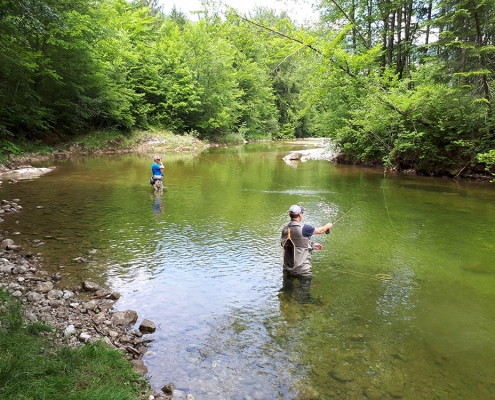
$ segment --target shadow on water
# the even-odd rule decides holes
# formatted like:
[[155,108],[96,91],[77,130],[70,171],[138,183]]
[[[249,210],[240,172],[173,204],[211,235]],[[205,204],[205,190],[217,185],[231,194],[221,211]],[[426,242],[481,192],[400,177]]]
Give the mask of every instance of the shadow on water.
[[[286,399],[493,398],[495,341],[494,295],[495,223],[495,189],[492,185],[394,176],[385,178],[382,172],[314,160],[289,168],[281,158],[299,143],[260,144],[206,151],[198,156],[164,155],[166,191],[156,196],[148,183],[151,161],[139,155],[120,155],[55,162],[56,169],[40,178],[0,186],[3,199],[19,198],[24,211],[3,217],[2,237],[11,237],[26,250],[42,255],[46,269],[63,273],[62,286],[76,286],[84,279],[91,279],[123,293],[116,307],[136,310],[141,318],[153,319],[158,327],[152,349],[145,357],[152,385],[157,389],[172,381],[180,394],[190,393],[201,399],[281,398]],[[296,202],[306,207],[305,221],[317,227],[334,220],[352,208],[321,241],[325,248],[313,256],[314,277],[309,286],[298,281],[284,282],[281,269],[280,231],[288,219],[287,208]]]

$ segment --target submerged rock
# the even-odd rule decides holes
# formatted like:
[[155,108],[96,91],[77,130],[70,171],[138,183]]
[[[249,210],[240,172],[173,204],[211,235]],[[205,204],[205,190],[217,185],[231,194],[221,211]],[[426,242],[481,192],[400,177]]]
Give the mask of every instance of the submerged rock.
[[495,267],[492,265],[487,264],[489,263],[471,262],[473,263],[464,264],[459,267],[464,271],[471,273],[478,274],[490,274],[495,273]]

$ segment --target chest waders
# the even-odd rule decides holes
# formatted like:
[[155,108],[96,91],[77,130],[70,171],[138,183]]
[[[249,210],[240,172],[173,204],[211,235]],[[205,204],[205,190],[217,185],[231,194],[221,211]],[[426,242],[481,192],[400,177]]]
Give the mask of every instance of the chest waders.
[[283,251],[283,266],[284,270],[288,271],[291,275],[306,276],[310,277],[312,275],[311,266],[311,255],[313,243],[310,239],[302,236],[302,230],[303,224],[296,221],[292,221],[282,229],[281,244]]

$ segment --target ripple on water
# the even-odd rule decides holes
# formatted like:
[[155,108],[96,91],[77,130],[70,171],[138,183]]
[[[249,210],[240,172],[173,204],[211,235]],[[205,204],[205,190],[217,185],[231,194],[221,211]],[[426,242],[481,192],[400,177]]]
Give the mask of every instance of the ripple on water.
[[[5,199],[20,197],[24,212],[4,217],[3,235],[20,230],[14,241],[26,241],[26,251],[41,252],[49,269],[64,265],[63,283],[70,287],[89,277],[122,293],[118,309],[134,308],[141,318],[152,318],[158,327],[151,353],[145,357],[155,389],[172,380],[178,389],[202,399],[278,398],[319,398],[406,397],[491,398],[495,324],[493,314],[495,275],[491,272],[494,256],[495,197],[493,186],[393,177],[359,168],[310,161],[290,169],[276,152],[248,153],[240,146],[223,158],[222,150],[208,152],[211,160],[168,158],[167,192],[160,198],[153,197],[146,182],[150,161],[139,156],[121,156],[68,161],[36,181],[1,186]],[[299,203],[307,208],[304,221],[316,226],[335,220],[359,200],[363,200],[335,225],[331,235],[318,236],[325,249],[313,255],[314,276],[311,290],[312,304],[299,304],[296,290],[281,293],[280,228],[286,223],[289,204]],[[379,273],[393,276],[387,283],[374,278]],[[71,262],[75,257],[89,258],[87,263]],[[34,246],[36,239],[46,243],[42,248]],[[422,190],[425,185],[435,185],[435,190]]]

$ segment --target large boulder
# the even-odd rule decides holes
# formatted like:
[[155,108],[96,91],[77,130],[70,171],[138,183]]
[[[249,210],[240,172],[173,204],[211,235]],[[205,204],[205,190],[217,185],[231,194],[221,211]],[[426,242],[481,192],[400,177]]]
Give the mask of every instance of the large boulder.
[[125,311],[121,311],[115,312],[112,316],[112,317],[111,321],[114,326],[122,325],[120,326],[129,326],[135,324],[138,318],[138,315],[136,311],[131,310],[127,310]]
[[139,327],[139,331],[143,333],[152,333],[156,331],[156,326],[154,322],[150,320],[146,319],[144,319],[141,323]]
[[4,249],[6,249],[6,248],[11,246],[14,245],[14,241],[11,239],[4,239],[1,244]]
[[35,288],[34,290],[37,292],[42,293],[47,293],[53,290],[53,283],[49,281],[45,281],[47,282],[39,282]]
[[37,302],[41,301],[44,297],[42,294],[35,292],[30,292],[28,293],[27,293],[26,297],[29,302]]
[[133,368],[134,370],[143,375],[147,373],[148,371],[147,367],[146,366],[142,360],[132,360]]
[[36,168],[29,165],[26,165],[14,170],[9,170],[5,172],[0,172],[0,176],[4,179],[13,179],[17,180],[22,179],[31,179],[36,178],[42,175],[52,171],[56,166],[45,168]]
[[93,291],[95,292],[101,289],[99,285],[96,283],[89,281],[84,281],[82,284],[82,286],[83,290],[88,291]]
[[4,265],[0,265],[0,272],[5,273],[12,273],[12,272],[15,267],[15,265],[13,264],[2,264]]

